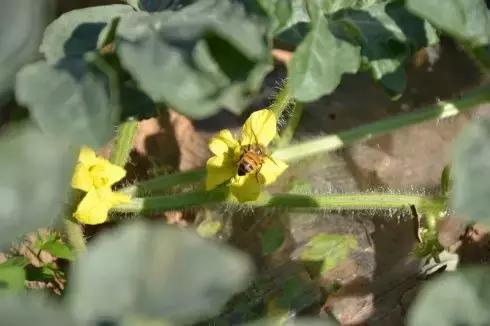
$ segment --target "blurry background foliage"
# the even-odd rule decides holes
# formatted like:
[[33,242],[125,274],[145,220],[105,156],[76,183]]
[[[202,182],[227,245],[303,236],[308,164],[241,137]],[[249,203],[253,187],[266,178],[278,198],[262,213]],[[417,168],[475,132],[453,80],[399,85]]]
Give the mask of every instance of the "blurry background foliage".
[[[10,242],[39,227],[54,226],[61,221],[77,144],[99,148],[112,138],[115,126],[128,119],[139,119],[156,115],[157,111],[170,107],[194,120],[208,117],[223,109],[240,114],[258,92],[265,76],[272,68],[272,46],[295,49],[288,67],[289,84],[295,100],[309,102],[335,91],[343,75],[365,70],[395,100],[405,91],[405,63],[418,49],[437,43],[441,32],[453,37],[485,67],[489,67],[490,14],[483,0],[408,0],[404,1],[362,0],[136,0],[66,12],[46,26],[56,15],[55,2],[47,0],[2,0],[0,14],[0,104],[12,103],[14,91],[17,103],[28,108],[28,113],[2,105],[0,118],[9,117],[10,125],[0,130],[0,243],[5,249]],[[249,259],[236,250],[186,231],[139,222],[117,228],[91,243],[88,252],[74,263],[66,298],[56,304],[22,293],[26,262],[16,256],[0,266],[0,293],[18,291],[20,296],[6,296],[0,304],[0,315],[5,325],[24,325],[35,319],[40,325],[61,325],[100,322],[142,325],[151,320],[162,320],[168,323],[192,323],[216,315],[231,296],[250,284],[253,268]],[[488,271],[478,268],[449,275],[427,286],[409,320],[414,325],[490,324],[488,308],[490,293],[486,288]],[[458,139],[454,156],[454,209],[489,226],[490,196],[490,122],[478,121]],[[327,251],[345,242],[337,256],[323,262],[326,270],[356,244],[351,240],[326,235],[315,240]],[[60,259],[74,260],[73,249],[54,238],[46,238],[37,245]],[[273,232],[263,236],[263,251],[268,254],[280,245],[282,236]],[[36,275],[56,280],[56,273],[46,265]],[[314,261],[326,258],[312,247],[305,255]],[[297,320],[290,325],[314,325],[326,322]],[[275,324],[277,319],[258,323],[264,325]],[[468,167],[468,157],[475,158]]]

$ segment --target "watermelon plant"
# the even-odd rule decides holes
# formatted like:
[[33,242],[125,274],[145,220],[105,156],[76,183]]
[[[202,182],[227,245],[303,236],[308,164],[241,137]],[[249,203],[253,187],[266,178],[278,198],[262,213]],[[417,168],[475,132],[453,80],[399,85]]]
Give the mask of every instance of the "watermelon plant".
[[[243,209],[362,210],[416,210],[424,220],[418,254],[437,258],[443,248],[436,244],[438,222],[454,211],[471,223],[489,224],[490,171],[490,121],[484,118],[472,122],[456,140],[451,168],[443,173],[440,194],[346,193],[277,192],[266,187],[282,179],[283,173],[303,159],[331,152],[357,142],[425,121],[446,119],[490,102],[490,84],[486,82],[457,98],[441,100],[432,105],[337,133],[297,142],[291,141],[301,116],[303,106],[335,91],[345,75],[365,72],[395,101],[406,91],[406,65],[418,50],[438,44],[441,35],[454,39],[479,66],[484,77],[490,66],[490,12],[484,0],[128,0],[124,3],[90,7],[66,12],[46,26],[39,49],[43,59],[24,66],[15,76],[15,100],[28,109],[29,117],[3,128],[0,140],[0,246],[9,250],[6,261],[0,265],[0,314],[6,325],[23,325],[34,321],[48,325],[150,325],[174,325],[203,323],[229,307],[253,283],[253,262],[243,252],[213,238],[217,225],[209,224],[195,231],[144,220],[145,215],[198,207],[226,207],[239,211]],[[209,140],[210,157],[204,169],[153,176],[146,180],[126,181],[126,168],[139,120],[155,116],[170,109],[197,121],[226,110],[234,114],[244,114],[272,68],[276,51],[288,51],[287,76],[270,104],[250,115],[237,135],[225,129]],[[487,268],[480,266],[447,274],[423,288],[407,319],[410,325],[480,325],[490,323],[489,303],[490,293],[486,288]],[[353,237],[339,234],[318,234],[308,243],[302,259],[321,263],[322,273],[334,268],[357,244]],[[274,318],[259,320],[259,324],[309,325],[335,323],[330,319],[296,319],[286,313]],[[57,259],[53,262],[40,261],[35,264],[25,259],[18,245],[31,232],[38,232],[35,242],[27,247],[35,258],[45,251]],[[45,281],[53,286],[62,299],[56,301],[25,289],[26,281]],[[278,229],[263,234],[261,246],[267,255],[280,247],[285,237]],[[121,224],[88,242],[82,226],[109,223]],[[113,140],[110,158],[99,156],[97,151]],[[227,324],[252,322],[254,318],[234,321],[230,319],[215,319]],[[291,283],[288,292],[300,291]]]

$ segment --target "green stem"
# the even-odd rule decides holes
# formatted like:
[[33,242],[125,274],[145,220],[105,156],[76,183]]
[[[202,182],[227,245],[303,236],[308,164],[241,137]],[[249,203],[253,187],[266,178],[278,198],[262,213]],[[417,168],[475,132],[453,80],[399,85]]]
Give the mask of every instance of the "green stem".
[[192,171],[182,172],[166,175],[158,176],[152,179],[147,180],[134,185],[129,186],[118,190],[131,196],[144,196],[152,193],[159,192],[166,190],[174,186],[198,182],[202,180],[206,175],[206,170],[194,170]]
[[74,221],[68,218],[64,219],[66,233],[69,242],[75,250],[78,256],[86,251],[86,243],[81,225]]
[[393,131],[397,129],[432,119],[442,119],[454,116],[461,112],[469,110],[482,103],[490,102],[490,85],[486,85],[468,94],[464,97],[450,102],[440,102],[435,105],[409,113],[389,118],[348,130],[334,135],[330,135],[278,149],[274,154],[274,156],[285,161],[296,161],[312,155],[335,150],[353,142],[367,139]]
[[[409,113],[382,120],[336,134],[322,137],[281,148],[274,152],[274,157],[289,162],[299,160],[309,156],[340,149],[344,146],[353,142],[370,138],[393,131],[397,129],[432,119],[442,119],[454,116],[461,112],[470,110],[480,103],[490,102],[490,85],[486,85],[453,102],[441,102],[435,105]],[[154,191],[160,191],[165,190],[173,186],[196,182],[200,181],[206,174],[205,170],[196,170],[194,171],[161,176],[120,190],[132,195],[146,195]],[[284,103],[288,102],[283,100],[276,101]],[[287,95],[278,95],[279,98]]]
[[161,212],[171,210],[177,210],[192,207],[219,203],[227,205],[239,206],[262,207],[300,208],[309,209],[334,210],[344,209],[351,210],[390,209],[409,208],[410,205],[414,205],[422,211],[426,210],[441,209],[445,207],[445,198],[441,197],[433,197],[417,195],[383,194],[372,193],[368,194],[345,194],[323,195],[277,194],[272,195],[266,194],[262,194],[257,200],[244,203],[239,203],[229,197],[226,189],[219,188],[212,191],[201,191],[164,196],[141,198],[135,198],[129,203],[112,208],[114,212],[127,213],[136,213]]
[[133,146],[133,141],[137,130],[138,124],[137,120],[128,120],[120,125],[117,132],[117,136],[115,142],[114,147],[111,154],[111,162],[122,167],[124,167],[129,157],[130,152]]
[[292,113],[288,120],[287,125],[282,134],[279,140],[276,144],[277,148],[283,147],[289,144],[293,138],[295,132],[298,126],[302,116],[304,106],[303,103],[296,102],[294,106]]
[[112,212],[127,213],[143,213],[160,212],[183,209],[199,205],[210,204],[222,202],[227,198],[228,194],[226,189],[219,188],[212,191],[197,191],[165,196],[157,196],[141,198],[133,198],[131,202],[126,204],[121,204],[115,207],[111,210]]
[[288,108],[288,107],[293,100],[288,82],[286,81],[282,86],[282,87],[277,94],[273,102],[269,105],[268,109],[272,110],[278,118],[282,115],[283,111]]

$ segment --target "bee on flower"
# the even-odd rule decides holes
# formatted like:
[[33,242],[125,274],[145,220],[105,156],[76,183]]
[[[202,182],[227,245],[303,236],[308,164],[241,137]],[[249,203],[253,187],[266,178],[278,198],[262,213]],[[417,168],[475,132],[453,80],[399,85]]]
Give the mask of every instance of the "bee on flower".
[[222,130],[209,141],[209,149],[214,155],[207,162],[206,190],[211,190],[225,183],[229,184],[231,193],[239,202],[250,201],[257,199],[263,186],[273,183],[287,168],[287,164],[267,153],[267,145],[273,140],[277,133],[277,119],[273,111],[265,109],[252,113],[242,127],[240,139],[235,139],[229,129]]

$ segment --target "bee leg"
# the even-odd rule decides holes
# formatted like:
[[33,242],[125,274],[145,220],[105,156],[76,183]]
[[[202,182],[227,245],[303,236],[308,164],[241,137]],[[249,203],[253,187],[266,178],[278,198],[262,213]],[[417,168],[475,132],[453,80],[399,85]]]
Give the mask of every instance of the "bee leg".
[[255,176],[257,183],[261,184],[260,183],[259,176],[262,166],[260,166],[255,173]]
[[275,160],[270,156],[267,157],[277,166],[279,166]]

